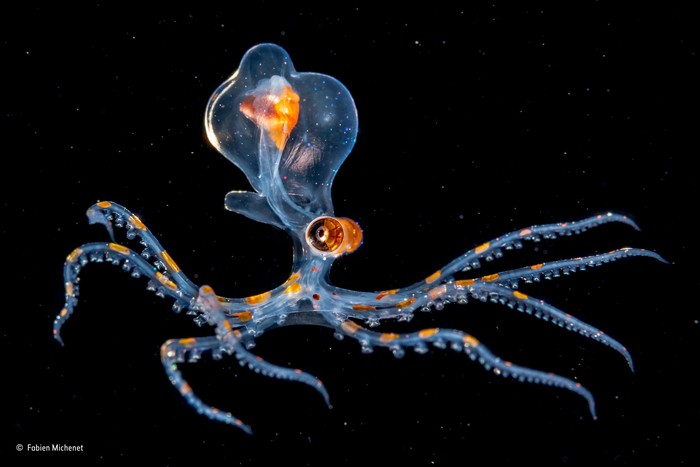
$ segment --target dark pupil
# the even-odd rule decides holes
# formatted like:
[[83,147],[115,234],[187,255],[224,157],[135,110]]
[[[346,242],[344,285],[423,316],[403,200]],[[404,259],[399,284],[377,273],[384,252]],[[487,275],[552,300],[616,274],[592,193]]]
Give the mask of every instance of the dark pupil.
[[327,233],[324,227],[319,227],[317,230],[317,239],[322,240],[324,240],[327,234]]

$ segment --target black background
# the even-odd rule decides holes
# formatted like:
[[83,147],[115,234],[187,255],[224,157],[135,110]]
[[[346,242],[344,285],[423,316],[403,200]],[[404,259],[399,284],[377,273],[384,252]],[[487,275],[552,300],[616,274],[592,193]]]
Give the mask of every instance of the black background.
[[[694,464],[700,426],[697,375],[699,330],[696,221],[698,190],[691,163],[697,158],[698,58],[697,25],[688,12],[671,8],[641,9],[634,4],[582,2],[568,9],[486,2],[464,8],[399,9],[389,13],[345,5],[326,10],[259,3],[258,9],[233,2],[149,8],[116,2],[72,8],[35,6],[4,11],[0,20],[2,172],[3,321],[2,334],[3,465],[86,460],[90,465],[150,460],[154,466],[223,461],[228,465],[362,465],[375,460],[393,465],[576,464]],[[417,316],[410,325],[386,324],[382,329],[399,331],[434,326],[466,329],[503,358],[577,379],[595,394],[600,419],[592,421],[583,400],[565,391],[507,381],[488,373],[458,353],[437,350],[396,360],[386,350],[363,356],[357,342],[335,340],[327,328],[295,327],[269,332],[259,340],[255,351],[273,362],[303,368],[324,380],[335,407],[330,411],[308,387],[264,378],[239,368],[233,359],[183,366],[186,377],[203,400],[229,410],[253,427],[253,437],[195,415],[170,385],[158,360],[158,346],[168,338],[207,334],[136,281],[110,266],[89,266],[82,275],[80,305],[64,329],[64,349],[51,338],[51,322],[63,303],[62,262],[75,245],[109,238],[101,228],[88,226],[83,211],[97,200],[114,200],[139,214],[189,276],[228,296],[245,296],[270,289],[288,277],[291,245],[285,234],[223,210],[225,192],[249,187],[242,173],[205,142],[202,121],[209,94],[235,69],[246,49],[260,42],[276,42],[288,50],[298,70],[327,73],[347,85],[357,104],[360,126],[357,145],[339,172],[333,189],[336,214],[353,218],[364,228],[364,246],[338,263],[330,276],[335,284],[358,290],[389,289],[417,281],[477,243],[531,224],[573,220],[611,209],[632,216],[643,231],[612,225],[574,238],[544,243],[505,258],[488,270],[496,271],[556,257],[577,256],[629,245],[658,250],[672,265],[636,258],[525,290],[601,328],[624,343],[636,359],[636,375],[613,350],[500,306],[475,304]],[[83,444],[84,453],[16,452],[16,444]]]

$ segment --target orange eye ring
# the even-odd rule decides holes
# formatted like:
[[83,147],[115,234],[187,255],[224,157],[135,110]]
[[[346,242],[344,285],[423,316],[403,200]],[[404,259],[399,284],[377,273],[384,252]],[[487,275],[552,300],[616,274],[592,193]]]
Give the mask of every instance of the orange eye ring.
[[339,256],[343,254],[352,252],[358,248],[362,240],[362,232],[358,224],[353,220],[346,218],[338,218],[325,216],[317,218],[310,223],[306,231],[306,242],[317,252],[334,256]]

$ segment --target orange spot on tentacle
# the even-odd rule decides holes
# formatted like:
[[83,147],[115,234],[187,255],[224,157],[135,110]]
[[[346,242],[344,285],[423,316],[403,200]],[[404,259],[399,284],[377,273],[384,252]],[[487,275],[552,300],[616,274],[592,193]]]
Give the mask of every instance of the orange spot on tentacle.
[[543,267],[543,263],[539,263],[539,264],[532,265],[531,268],[533,270],[537,270]]
[[385,297],[391,295],[395,294],[400,289],[392,289],[390,290],[382,291],[376,296],[376,300],[380,300]]
[[122,245],[115,243],[109,243],[109,248],[114,251],[124,255],[130,255],[132,251],[128,248]]
[[476,247],[474,251],[475,251],[476,254],[478,254],[482,253],[488,249],[490,245],[490,242],[487,242],[483,244]]
[[470,335],[466,335],[463,337],[463,341],[466,345],[470,346],[475,347],[479,345],[479,341],[477,339]]
[[492,282],[498,279],[499,278],[499,274],[497,273],[489,275],[487,275],[482,277],[481,280],[485,282]]
[[83,250],[79,248],[76,248],[69,254],[66,260],[67,262],[71,263],[75,261],[83,252]]
[[74,296],[74,292],[75,292],[74,286],[72,282],[66,282],[65,285],[65,292],[67,296]]
[[193,338],[183,338],[178,341],[178,344],[183,345],[190,345],[195,343],[197,339]]
[[363,329],[358,324],[352,321],[348,320],[349,321],[344,321],[341,325],[341,329],[346,332],[350,334],[355,334],[358,330]]
[[215,293],[212,287],[207,285],[205,285],[200,288],[200,293],[203,294],[213,294]]
[[156,272],[156,276],[158,281],[163,285],[172,290],[177,290],[177,285],[166,276],[160,272]]
[[518,291],[514,291],[513,294],[516,298],[521,299],[528,299],[528,295],[525,294]]
[[59,315],[62,319],[64,317],[68,314],[68,310],[65,308],[63,308],[59,314]]
[[147,230],[146,226],[145,225],[137,216],[132,214],[129,218],[128,221],[133,227],[139,230]]
[[246,302],[252,305],[260,304],[265,302],[270,299],[272,293],[268,291],[257,295],[250,296],[245,298]]
[[400,335],[395,333],[382,333],[379,338],[381,343],[387,343],[397,339],[401,336]]
[[455,283],[456,287],[461,288],[467,287],[472,285],[476,282],[475,281],[474,279],[467,279],[463,280],[457,280]]
[[290,276],[285,282],[283,285],[289,284],[293,282],[296,282],[301,276],[300,272],[294,272],[294,273],[290,275]]
[[293,294],[298,293],[302,290],[301,284],[297,283],[299,282],[295,282],[291,284],[283,291],[283,294]]
[[169,254],[168,255],[167,251],[162,251],[161,255],[167,266],[171,271],[171,272],[176,273],[180,271],[180,269]]
[[426,284],[430,284],[434,282],[440,278],[441,274],[441,270],[437,270],[439,271],[436,271],[425,279]]
[[252,318],[252,313],[249,311],[243,311],[245,312],[234,313],[233,316],[237,318],[242,322],[246,322],[251,320]]
[[409,298],[400,302],[395,305],[397,309],[401,309],[409,306],[413,304],[416,300],[413,296]]
[[376,307],[368,305],[365,305],[357,304],[352,306],[352,309],[355,310],[361,311],[376,310]]
[[419,338],[424,339],[431,337],[436,334],[438,333],[439,329],[437,328],[430,328],[426,329],[420,330],[418,334]]
[[520,237],[524,237],[529,235],[533,233],[532,232],[530,229],[524,229],[520,231],[519,234]]
[[111,207],[113,205],[108,201],[104,201],[96,203],[97,206],[104,209]]
[[428,296],[429,294],[430,298],[434,300],[446,294],[447,290],[446,285],[443,285],[436,287],[428,291]]

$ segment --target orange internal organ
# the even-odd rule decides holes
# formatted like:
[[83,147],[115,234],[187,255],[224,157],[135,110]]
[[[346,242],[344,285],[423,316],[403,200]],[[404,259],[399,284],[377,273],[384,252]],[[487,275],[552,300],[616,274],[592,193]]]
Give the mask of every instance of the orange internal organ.
[[245,97],[240,106],[240,111],[262,129],[266,131],[278,150],[282,151],[290,134],[298,121],[299,113],[299,96],[288,83],[279,89],[279,80],[264,87],[270,89],[264,89],[264,94],[255,94]]

